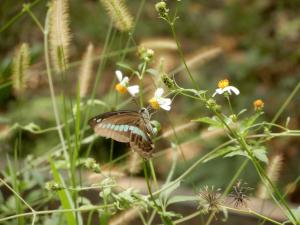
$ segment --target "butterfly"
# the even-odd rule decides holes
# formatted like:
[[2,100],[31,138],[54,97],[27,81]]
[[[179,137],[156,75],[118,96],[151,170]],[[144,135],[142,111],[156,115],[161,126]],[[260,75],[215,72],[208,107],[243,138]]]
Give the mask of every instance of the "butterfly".
[[154,150],[154,146],[152,140],[152,136],[154,135],[154,131],[150,121],[150,114],[147,108],[142,108],[138,111],[123,110],[117,111],[107,112],[103,114],[91,118],[88,122],[91,127],[97,135],[112,139],[120,142],[129,143],[132,150],[140,154],[140,156],[146,159],[150,158]]

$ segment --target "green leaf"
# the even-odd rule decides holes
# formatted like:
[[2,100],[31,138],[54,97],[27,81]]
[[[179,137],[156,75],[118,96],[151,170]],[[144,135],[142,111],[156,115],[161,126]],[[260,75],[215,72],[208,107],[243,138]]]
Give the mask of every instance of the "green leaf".
[[[163,189],[165,186],[169,186],[168,188],[161,192],[160,197],[165,204],[168,204],[168,201],[171,194],[173,192],[177,189],[179,188],[180,184],[180,182],[172,182],[168,183],[162,186]],[[170,185],[171,184],[173,185]]]
[[288,217],[290,221],[294,224],[298,224],[296,223],[300,221],[300,206],[296,207],[298,208],[291,209],[291,210],[293,214],[296,218],[298,221],[295,221],[289,213],[288,216]]
[[239,116],[247,111],[247,109],[243,109],[237,114],[238,118]]
[[195,196],[191,196],[179,195],[174,195],[176,196],[172,196],[168,201],[168,204],[172,204],[181,202],[194,201],[198,201],[199,197]]
[[240,156],[244,156],[248,157],[248,155],[242,150],[237,150],[233,151],[225,155],[224,157],[229,157],[238,156],[236,155]]
[[268,163],[267,153],[266,149],[262,146],[258,146],[260,147],[254,149],[253,152],[254,156],[259,160],[265,163]]
[[132,72],[134,72],[136,71],[127,64],[123,63],[117,63],[118,66],[124,69],[126,69]]
[[237,146],[227,146],[229,147],[222,148],[212,154],[209,155],[204,161],[204,163],[216,158],[227,154],[229,153],[237,150]]
[[192,121],[205,123],[210,125],[210,126],[218,128],[223,127],[222,123],[215,117],[209,118],[211,117],[203,117],[193,120]]
[[247,135],[248,131],[248,130],[255,122],[262,113],[255,113],[255,114],[249,117],[244,119],[241,123],[240,127],[240,131],[243,135]]
[[[254,156],[255,157],[259,160],[265,163],[268,163],[267,153],[265,148],[261,146],[256,146],[258,147],[251,147],[251,150]],[[236,145],[236,149],[230,152],[223,157],[231,157],[239,155],[240,156],[244,156],[248,158],[250,158],[247,152],[246,152],[242,150],[237,146]]]
[[[63,209],[74,209],[74,204],[72,200],[71,196],[68,190],[67,189],[63,189],[63,190],[58,191],[58,195],[60,199]],[[54,181],[64,187],[66,186],[64,180],[60,174],[59,173],[54,162],[50,158],[50,162],[52,173],[53,173]],[[65,212],[64,214],[66,218],[68,225],[76,225],[76,217],[75,212]],[[82,224],[82,222],[80,215],[78,218],[79,222],[80,220],[79,224]]]

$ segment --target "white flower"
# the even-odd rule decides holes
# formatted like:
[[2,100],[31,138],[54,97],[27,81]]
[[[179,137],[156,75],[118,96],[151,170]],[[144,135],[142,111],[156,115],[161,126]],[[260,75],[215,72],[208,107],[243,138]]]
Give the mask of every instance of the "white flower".
[[213,97],[217,94],[222,94],[227,93],[231,95],[231,93],[232,91],[235,95],[239,95],[240,93],[240,92],[237,88],[233,86],[229,86],[229,81],[226,79],[222,80],[218,82],[218,87],[215,91],[213,95]]
[[149,100],[149,102],[152,108],[157,109],[161,108],[168,111],[171,109],[171,100],[170,98],[166,98],[162,97],[164,90],[162,88],[158,88],[155,92],[154,97]]
[[123,75],[121,71],[117,70],[115,73],[119,82],[120,83],[116,84],[115,88],[119,93],[123,94],[127,91],[131,94],[129,95],[135,96],[138,92],[139,94],[139,86],[137,85],[129,86],[129,78],[127,76],[123,77]]

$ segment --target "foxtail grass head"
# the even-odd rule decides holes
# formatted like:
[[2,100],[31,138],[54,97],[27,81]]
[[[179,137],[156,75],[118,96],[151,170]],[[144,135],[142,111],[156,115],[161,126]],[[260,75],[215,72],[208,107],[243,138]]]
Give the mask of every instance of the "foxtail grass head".
[[91,81],[92,75],[93,57],[93,50],[94,48],[92,44],[90,43],[87,48],[82,60],[79,77],[80,91],[80,97],[82,98],[87,96],[89,89]]
[[57,72],[64,72],[67,68],[69,57],[69,47],[71,38],[69,24],[70,20],[69,22],[68,4],[67,0],[52,0],[51,4],[50,13],[50,43],[51,55],[54,66]]
[[122,32],[127,32],[131,30],[133,26],[133,18],[130,13],[126,5],[124,0],[100,0],[114,24],[115,28]]
[[15,95],[19,96],[23,94],[25,90],[26,86],[26,81],[28,76],[28,72],[29,62],[30,61],[29,56],[29,51],[28,44],[24,42],[16,53],[13,60],[13,75],[12,73],[13,88]]

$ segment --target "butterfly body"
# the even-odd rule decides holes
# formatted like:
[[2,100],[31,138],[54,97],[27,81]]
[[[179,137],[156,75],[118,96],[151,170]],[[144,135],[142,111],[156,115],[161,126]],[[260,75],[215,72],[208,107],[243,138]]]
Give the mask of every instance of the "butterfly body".
[[137,152],[144,158],[150,158],[153,151],[153,144],[151,138],[153,135],[153,130],[150,121],[150,116],[148,110],[144,108],[140,109],[142,110],[136,111],[124,110],[109,112],[96,116],[89,120],[89,124],[94,130],[97,135],[113,139],[120,142],[129,143],[132,150]]

